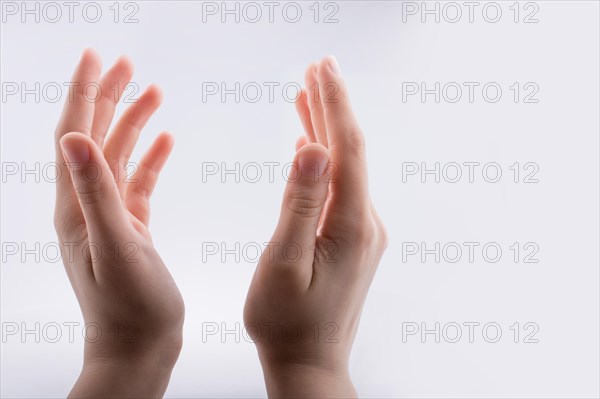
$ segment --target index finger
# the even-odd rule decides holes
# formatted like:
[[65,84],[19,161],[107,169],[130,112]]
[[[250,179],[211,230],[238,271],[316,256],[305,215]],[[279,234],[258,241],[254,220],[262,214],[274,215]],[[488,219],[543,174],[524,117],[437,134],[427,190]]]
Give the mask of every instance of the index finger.
[[68,94],[59,123],[56,130],[56,139],[57,149],[61,147],[58,144],[60,140],[66,133],[73,132],[77,132],[90,135],[93,121],[95,102],[98,97],[98,82],[101,70],[101,61],[99,56],[94,50],[86,48],[83,52],[79,63],[75,71],[71,80]]
[[317,70],[320,90],[324,91],[321,97],[324,113],[328,142],[332,161],[337,169],[331,187],[332,201],[336,202],[336,206],[352,212],[368,210],[368,180],[364,137],[352,110],[347,89],[338,65],[334,57],[328,56],[320,63]]
[[93,121],[96,94],[94,87],[99,78],[101,70],[101,62],[97,53],[90,49],[85,49],[72,77],[69,91],[55,134],[56,163],[60,171],[60,177],[57,181],[57,190],[56,207],[60,214],[68,213],[70,217],[65,219],[72,220],[74,224],[80,223],[83,218],[75,191],[69,177],[70,173],[61,150],[60,141],[63,136],[70,132],[77,132],[90,135]]

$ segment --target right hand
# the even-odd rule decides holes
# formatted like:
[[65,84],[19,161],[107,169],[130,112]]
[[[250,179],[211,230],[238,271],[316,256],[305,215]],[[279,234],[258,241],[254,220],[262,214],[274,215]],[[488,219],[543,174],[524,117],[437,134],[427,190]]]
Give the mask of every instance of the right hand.
[[347,90],[334,57],[327,57],[318,64],[309,66],[306,72],[306,85],[310,92],[304,90],[297,103],[297,108],[307,136],[299,140],[294,162],[302,173],[300,177],[291,176],[286,187],[279,221],[270,244],[261,257],[247,296],[244,317],[247,331],[255,340],[264,372],[269,396],[356,397],[348,372],[348,361],[363,305],[376,270],[387,244],[386,232],[369,198],[364,137],[351,109]]

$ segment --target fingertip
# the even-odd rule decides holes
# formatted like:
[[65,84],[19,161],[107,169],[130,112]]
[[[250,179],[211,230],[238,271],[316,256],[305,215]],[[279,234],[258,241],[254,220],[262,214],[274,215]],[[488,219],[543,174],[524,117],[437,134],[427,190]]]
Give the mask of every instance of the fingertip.
[[97,66],[101,70],[101,58],[99,54],[96,50],[92,48],[87,47],[82,50],[79,64],[82,66],[88,67]]
[[93,146],[95,146],[95,143],[91,137],[83,133],[77,132],[69,132],[60,139],[59,143],[62,147],[65,145],[71,145],[71,143],[78,142],[83,146],[84,144],[90,148],[90,151],[93,151]]
[[150,102],[156,106],[157,106],[161,104],[163,99],[163,92],[161,88],[156,84],[152,83],[147,88],[143,94],[143,96],[147,98]]
[[341,76],[341,70],[338,62],[337,61],[336,57],[332,55],[328,55],[322,59],[322,60],[319,64],[319,72],[322,74],[326,74],[332,77],[336,77],[337,78]]
[[158,136],[156,140],[158,144],[159,144],[170,152],[173,147],[174,147],[175,141],[174,137],[171,133],[167,131],[162,131]]
[[66,162],[75,163],[85,163],[89,161],[91,152],[89,140],[91,140],[89,137],[81,133],[75,132],[69,132],[62,137],[59,142],[64,157]]
[[82,133],[78,132],[69,132],[67,133],[61,137],[60,141],[61,145],[63,142],[82,141],[82,140],[88,142],[86,141],[91,140],[88,136]]
[[297,156],[309,154],[314,154],[319,157],[323,156],[329,159],[330,155],[330,152],[328,148],[319,143],[308,143],[308,142],[300,148],[298,150]]
[[308,144],[308,138],[304,135],[303,135],[299,137],[296,142],[295,145],[296,152],[300,150],[304,145]]
[[[296,161],[302,176],[305,176],[310,178],[322,176],[329,163],[330,156],[327,148],[320,144],[316,143],[308,143],[298,150],[296,157]],[[318,183],[321,180],[313,180],[314,183]]]
[[134,66],[133,62],[129,56],[125,55],[120,55],[115,61],[113,65],[113,67],[117,67],[123,70],[124,73],[129,76],[133,76],[134,72]]
[[341,109],[346,107],[348,111],[350,110],[346,84],[342,76],[341,75],[339,66],[335,57],[331,55],[324,58],[319,64],[317,74],[317,78],[319,83],[319,87],[323,89],[322,98],[326,98],[322,102],[325,109],[330,108],[337,108]]
[[335,77],[330,71],[327,60],[327,56],[319,62],[317,69],[317,79],[320,81],[325,81],[329,80],[330,81]]
[[155,139],[144,155],[141,162],[147,168],[157,173],[161,170],[169,157],[174,145],[174,137],[168,132],[162,131]]
[[[315,80],[316,80],[318,63],[312,63],[310,64],[309,64],[305,71],[305,81],[307,82],[311,82]],[[307,83],[307,87],[311,85]]]
[[81,53],[81,60],[95,58],[99,58],[99,54],[98,53],[94,48],[90,47],[84,47]]

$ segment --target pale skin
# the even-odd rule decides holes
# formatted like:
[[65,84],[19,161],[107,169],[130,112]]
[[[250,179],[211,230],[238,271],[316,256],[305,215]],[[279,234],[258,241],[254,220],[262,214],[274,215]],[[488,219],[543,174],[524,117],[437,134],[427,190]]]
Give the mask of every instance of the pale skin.
[[[351,109],[348,92],[335,58],[327,57],[317,64],[310,65],[305,73],[306,87],[296,104],[306,134],[297,141],[295,160],[303,174],[291,176],[285,190],[279,221],[272,238],[269,252],[263,253],[249,290],[244,311],[244,320],[256,343],[263,370],[269,397],[357,397],[348,370],[348,361],[365,299],[377,267],[387,245],[387,234],[369,198],[364,137]],[[283,248],[302,248],[288,253]]]
[[[56,131],[56,156],[63,173],[57,184],[55,224],[61,245],[76,249],[63,256],[67,273],[80,305],[85,322],[93,325],[103,333],[85,342],[83,369],[69,397],[161,397],[166,390],[172,369],[181,350],[184,307],[182,298],[170,274],[153,246],[149,230],[149,199],[173,145],[173,138],[166,132],[160,134],[138,164],[139,168],[131,180],[126,178],[125,168],[142,128],[161,103],[161,90],[152,85],[131,105],[110,129],[117,102],[133,73],[132,63],[122,56],[102,76],[99,56],[93,50],[85,50],[72,79],[74,96],[67,101]],[[300,173],[288,180],[278,223],[268,252],[262,256],[249,290],[244,310],[244,319],[249,333],[254,333],[269,397],[356,397],[348,370],[348,363],[362,308],[377,267],[387,245],[386,231],[369,198],[364,137],[351,109],[347,90],[334,57],[328,57],[306,70],[306,87],[295,104],[306,133],[296,144],[295,162]],[[85,90],[90,82],[99,83],[103,96],[92,102]],[[294,332],[292,339],[286,332],[291,327]],[[101,255],[89,248],[101,249]],[[281,248],[293,248],[292,254]]]
[[[73,96],[67,100],[56,130],[56,159],[62,170],[62,176],[57,183],[55,225],[63,250],[63,258],[68,276],[77,297],[86,324],[90,326],[84,350],[84,365],[69,397],[162,397],[167,387],[171,372],[181,349],[184,306],[180,292],[153,245],[148,227],[149,219],[149,199],[161,169],[165,163],[173,146],[173,138],[167,133],[160,134],[138,164],[139,168],[131,179],[126,179],[125,168],[142,128],[160,104],[162,94],[153,84],[124,113],[108,133],[119,98],[133,74],[132,62],[121,56],[101,77],[101,60],[93,50],[85,49],[73,76]],[[101,96],[88,88],[99,83]]]

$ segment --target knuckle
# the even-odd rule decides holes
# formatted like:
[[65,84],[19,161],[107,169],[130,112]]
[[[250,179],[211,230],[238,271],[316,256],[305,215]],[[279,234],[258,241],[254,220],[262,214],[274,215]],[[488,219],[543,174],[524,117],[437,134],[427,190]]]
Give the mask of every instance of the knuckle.
[[67,231],[67,224],[64,217],[63,218],[63,214],[59,213],[59,211],[55,211],[54,215],[54,219],[53,222],[55,230],[59,236],[63,234],[63,232]]
[[80,202],[83,205],[93,205],[99,203],[103,199],[104,195],[104,191],[102,184],[90,182],[82,183],[76,185],[76,192]]
[[145,123],[141,120],[136,118],[126,119],[125,123],[127,127],[132,133],[139,134],[143,128],[144,124]]
[[387,245],[388,238],[385,229],[369,212],[365,211],[364,214],[357,215],[352,226],[353,235],[352,240],[355,247],[365,251],[373,250],[374,251],[383,251]]
[[365,249],[371,247],[375,242],[376,235],[376,231],[371,222],[367,224],[359,227],[355,230],[355,237],[354,235],[356,245],[361,248]]
[[354,123],[348,123],[345,127],[341,128],[344,133],[344,139],[338,143],[330,143],[330,150],[335,151],[339,151],[344,153],[348,153],[353,156],[364,156],[366,153],[366,141],[361,129]]
[[378,233],[379,238],[380,246],[382,252],[385,252],[389,245],[389,236],[387,230],[383,224],[384,223],[380,223],[378,224],[379,230],[379,235]]
[[356,127],[351,128],[348,134],[348,142],[350,149],[358,153],[362,153],[366,152],[366,142],[363,134],[360,128]]
[[342,260],[340,258],[342,255],[339,244],[335,241],[331,239],[327,238],[323,236],[319,236],[316,243],[314,256],[315,260],[321,263],[331,263],[333,264],[338,263]]
[[77,213],[63,207],[59,208],[57,207],[54,214],[54,227],[58,237],[62,241],[71,241],[82,242],[83,238],[82,236],[86,230],[84,219],[76,217]]
[[346,245],[359,250],[363,251],[368,248],[375,239],[376,231],[374,227],[374,223],[368,210],[364,210],[354,209],[352,215],[342,214],[336,216],[336,230],[341,233],[339,237],[343,239]]
[[149,187],[141,184],[136,184],[133,188],[133,192],[138,196],[145,200],[147,200],[151,198],[153,192],[152,188]]
[[299,190],[288,194],[286,201],[286,208],[295,215],[307,218],[311,218],[320,215],[322,206],[322,201],[315,191]]

